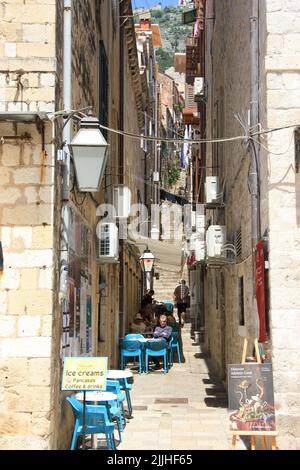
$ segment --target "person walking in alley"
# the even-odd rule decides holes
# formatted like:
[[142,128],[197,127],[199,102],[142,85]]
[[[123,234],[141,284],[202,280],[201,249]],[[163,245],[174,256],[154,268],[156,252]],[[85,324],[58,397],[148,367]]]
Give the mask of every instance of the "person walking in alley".
[[174,291],[174,301],[176,304],[177,308],[177,312],[179,324],[184,325],[184,314],[188,305],[189,297],[189,289],[187,285],[186,286],[186,281],[182,279],[176,287]]

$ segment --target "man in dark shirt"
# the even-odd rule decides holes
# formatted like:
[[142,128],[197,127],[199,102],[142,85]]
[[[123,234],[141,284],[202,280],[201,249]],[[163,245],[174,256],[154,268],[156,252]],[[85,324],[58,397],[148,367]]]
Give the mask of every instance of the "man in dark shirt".
[[146,305],[151,304],[153,303],[153,299],[154,291],[149,289],[142,299],[141,304],[141,308],[143,309]]

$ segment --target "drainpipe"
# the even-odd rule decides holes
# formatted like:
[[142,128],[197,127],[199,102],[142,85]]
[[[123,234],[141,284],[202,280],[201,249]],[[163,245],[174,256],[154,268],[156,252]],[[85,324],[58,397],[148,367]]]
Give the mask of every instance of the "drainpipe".
[[[157,140],[158,134],[158,86],[157,81],[154,77],[154,90],[155,98],[154,96],[155,102],[154,111],[154,115],[155,123],[154,121],[155,129],[155,137]],[[155,177],[158,170],[158,142],[159,141],[155,140],[154,159],[154,167]],[[154,181],[154,203],[156,206],[157,202],[157,187]]]
[[[125,11],[124,2],[120,3],[120,17],[119,46],[120,79],[119,84],[119,106],[120,118],[119,116],[120,130],[124,130],[124,69],[125,68],[124,64],[125,46],[124,48],[125,34],[124,23],[122,18],[127,12]],[[125,329],[126,311],[125,313],[126,303],[125,298],[126,292],[125,285],[126,287],[125,268],[125,244],[123,239],[119,239],[120,258],[119,269],[119,336],[124,336]],[[119,183],[124,184],[125,163],[124,158],[124,136],[120,134],[119,139]],[[119,230],[122,229],[119,225]]]
[[[67,144],[71,142],[71,120],[68,121],[63,130],[63,141],[66,143],[64,149],[66,153],[66,157],[62,169],[62,222],[61,226],[60,253],[60,291],[62,303],[67,300],[67,294],[68,286],[67,282],[68,274],[68,264],[69,212],[68,208],[69,192],[70,160],[70,153]],[[64,9],[63,54],[63,96],[64,108],[67,112],[72,109],[71,77],[72,51],[71,35],[72,25],[72,0],[64,0]]]
[[[250,123],[251,129],[259,123],[259,0],[252,0],[252,11],[250,33],[251,63],[251,81],[250,116]],[[252,237],[253,274],[253,291],[255,297],[255,256],[256,246],[260,236],[260,219],[259,178],[259,144],[251,139],[251,145],[250,149],[251,155],[251,163],[249,177],[251,196],[251,215]]]

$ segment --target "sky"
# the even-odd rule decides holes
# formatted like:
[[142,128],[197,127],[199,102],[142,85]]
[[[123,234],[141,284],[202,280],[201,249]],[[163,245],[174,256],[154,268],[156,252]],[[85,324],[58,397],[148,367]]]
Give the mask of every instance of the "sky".
[[132,4],[133,8],[145,7],[148,8],[158,4],[160,2],[161,2],[163,7],[169,6],[172,5],[178,5],[178,0],[132,0]]

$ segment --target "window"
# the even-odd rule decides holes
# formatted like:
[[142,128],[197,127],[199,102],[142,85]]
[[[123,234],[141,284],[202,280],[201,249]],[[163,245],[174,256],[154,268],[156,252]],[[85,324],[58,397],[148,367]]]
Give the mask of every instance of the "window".
[[300,173],[300,127],[299,127],[295,130],[294,134],[295,142],[295,169],[296,173]]
[[244,302],[244,277],[242,276],[240,277],[239,278],[238,290],[239,302],[239,325],[241,326],[245,326],[245,321]]
[[[108,66],[107,57],[103,41],[100,41],[99,60],[99,119],[101,125],[108,127]],[[101,131],[107,141],[107,131],[103,129]]]

